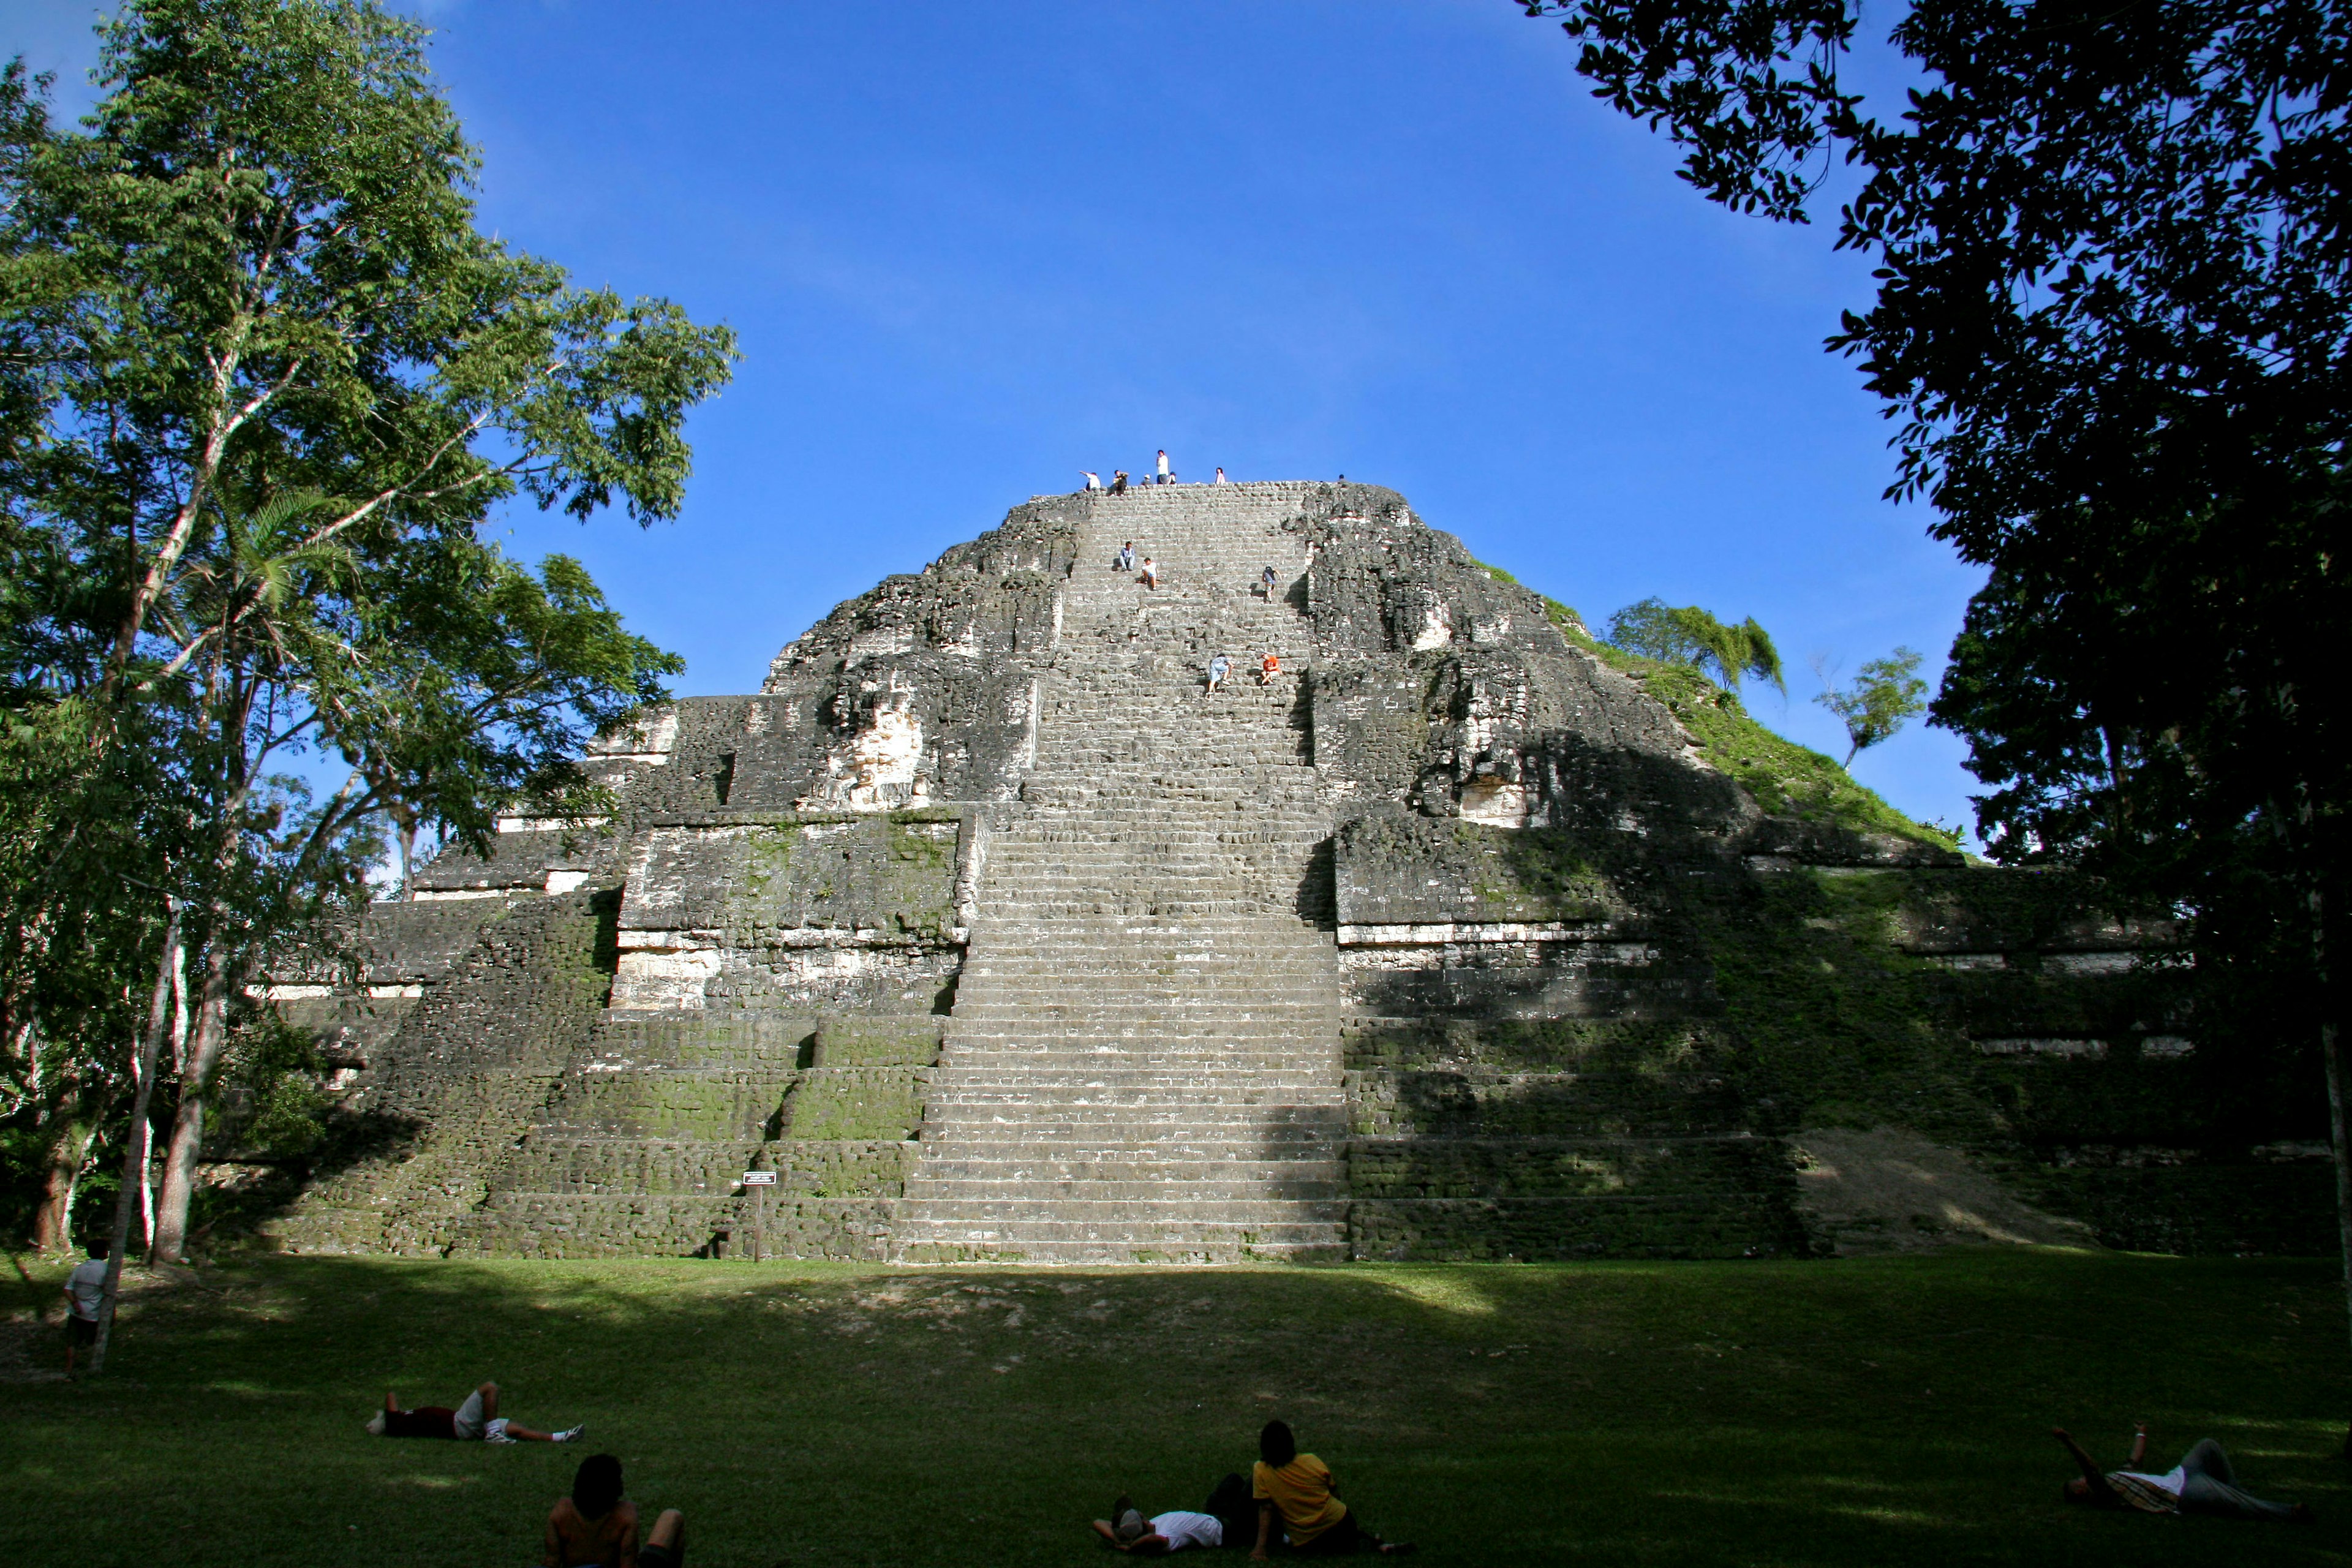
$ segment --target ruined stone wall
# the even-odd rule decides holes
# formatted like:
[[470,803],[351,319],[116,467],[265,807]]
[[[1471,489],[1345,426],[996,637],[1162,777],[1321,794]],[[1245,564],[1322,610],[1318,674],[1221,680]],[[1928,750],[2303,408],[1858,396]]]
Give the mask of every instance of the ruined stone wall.
[[[1349,1249],[1359,1258],[1807,1255],[1834,1242],[1801,1219],[1789,1139],[1808,1127],[1901,1125],[1977,1154],[2019,1191],[2117,1245],[2198,1251],[2325,1249],[2326,1171],[2308,1086],[2247,1079],[2201,1054],[2184,1026],[2166,927],[2114,918],[2078,880],[1968,865],[1937,839],[1743,789],[1692,732],[1723,715],[1676,710],[1383,489],[1301,486],[1285,531],[1306,550],[1305,576],[1286,589],[1314,631],[1298,713],[1334,831],[1298,906],[1333,929],[1341,972],[1349,1113]],[[588,1256],[750,1250],[795,1256],[882,1257],[955,994],[987,845],[1035,758],[1039,678],[1054,655],[1084,495],[1015,507],[1001,528],[846,603],[779,654],[761,693],[683,700],[594,744],[585,761],[616,802],[609,821],[506,824],[486,854],[448,853],[416,877],[417,902],[377,907],[344,951],[292,958],[271,978],[280,1008],[321,1040],[343,1110],[309,1193],[274,1230],[296,1248]]]
[[1316,761],[1344,816],[1334,838],[1335,903],[1349,995],[1356,1247],[1359,1257],[1800,1254],[1834,1242],[1798,1225],[1783,1138],[1808,1125],[1906,1125],[1975,1152],[2025,1193],[2116,1245],[2189,1250],[2325,1250],[2325,1171],[2305,1095],[2259,1104],[2185,1034],[2168,927],[2102,913],[2096,889],[2073,879],[1969,865],[1937,841],[1818,812],[1766,813],[1643,686],[1563,635],[1538,596],[1491,574],[1448,536],[1422,527],[1393,491],[1334,485],[1309,504],[1297,525],[1316,548],[1306,590],[1319,644],[1313,709]]

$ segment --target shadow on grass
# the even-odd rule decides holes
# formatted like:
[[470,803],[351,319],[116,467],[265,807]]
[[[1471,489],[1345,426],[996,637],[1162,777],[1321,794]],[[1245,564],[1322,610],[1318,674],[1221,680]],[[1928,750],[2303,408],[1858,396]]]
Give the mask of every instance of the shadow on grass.
[[[1367,1522],[1442,1561],[1970,1563],[2346,1561],[2347,1477],[2329,1454],[2346,1407],[2341,1307],[2326,1264],[2010,1253],[1801,1265],[1394,1266],[1217,1270],[894,1270],[859,1266],[276,1259],[206,1271],[202,1285],[149,1300],[128,1322],[105,1384],[10,1389],[0,1433],[0,1542],[37,1557],[60,1513],[74,1520],[78,1563],[151,1563],[158,1554],[264,1564],[525,1562],[577,1450],[369,1439],[359,1425],[389,1385],[411,1402],[453,1403],[485,1376],[503,1384],[507,1412],[537,1427],[587,1420],[589,1449],[618,1453],[643,1503],[687,1510],[699,1563],[1045,1563],[1097,1560],[1083,1523],[1128,1489],[1152,1510],[1195,1505],[1219,1473],[1245,1468],[1264,1419],[1288,1418]],[[2150,1420],[2163,1451],[2211,1434],[2237,1451],[2254,1489],[2313,1501],[2326,1521],[2314,1531],[2079,1515],[2054,1502],[2066,1466],[2046,1432],[2062,1422],[2117,1459],[2131,1418]]]

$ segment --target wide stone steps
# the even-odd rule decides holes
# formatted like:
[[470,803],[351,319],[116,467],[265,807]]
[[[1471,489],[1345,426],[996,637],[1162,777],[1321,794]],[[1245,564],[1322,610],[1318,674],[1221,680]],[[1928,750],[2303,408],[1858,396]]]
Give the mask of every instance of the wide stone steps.
[[[979,916],[920,1132],[922,1155],[898,1206],[894,1255],[913,1261],[998,1258],[1070,1263],[1339,1257],[1345,1247],[1338,951],[1299,911],[1301,885],[1331,828],[1318,795],[1302,709],[1307,629],[1291,604],[1252,592],[1261,567],[1275,565],[1286,593],[1305,569],[1305,550],[1280,528],[1310,487],[1170,487],[1097,500],[1078,540],[1079,565],[1064,591],[1061,644],[1042,691],[1035,763],[1024,780],[1012,823],[983,844]],[[1106,568],[1126,539],[1167,574],[1155,593]],[[1204,692],[1205,664],[1218,651],[1234,658],[1227,686]],[[1271,686],[1255,684],[1256,658],[1272,647],[1286,667]]]

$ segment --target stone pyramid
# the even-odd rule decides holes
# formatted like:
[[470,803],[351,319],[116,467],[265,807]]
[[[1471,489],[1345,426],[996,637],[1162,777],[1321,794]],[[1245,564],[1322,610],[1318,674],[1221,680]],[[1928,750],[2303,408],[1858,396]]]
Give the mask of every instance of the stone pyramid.
[[[446,855],[367,923],[358,971],[320,956],[278,975],[279,1007],[327,1042],[350,1133],[271,1231],[305,1250],[760,1256],[1096,1263],[1400,1258],[1797,1255],[1819,1247],[1797,1212],[1787,1100],[1740,1062],[1694,890],[1721,900],[1805,868],[1951,876],[1959,858],[1930,839],[1761,807],[1641,683],[1606,663],[1569,615],[1483,567],[1390,490],[1342,482],[1169,485],[1033,499],[993,531],[848,603],[780,653],[759,695],[681,700],[589,755],[619,809],[596,824],[507,821],[489,856]],[[1949,921],[1894,933],[1923,954],[1982,940]],[[2125,951],[2138,939],[2103,926],[2074,945]]]

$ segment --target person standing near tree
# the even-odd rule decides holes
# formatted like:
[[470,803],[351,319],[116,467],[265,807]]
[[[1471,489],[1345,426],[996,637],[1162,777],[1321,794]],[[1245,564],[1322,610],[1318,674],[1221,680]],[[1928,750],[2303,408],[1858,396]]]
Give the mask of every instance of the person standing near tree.
[[63,1287],[67,1303],[67,1376],[76,1375],[79,1350],[96,1343],[100,1303],[104,1290],[110,1244],[102,1239],[90,1242],[87,1258],[69,1273]]

